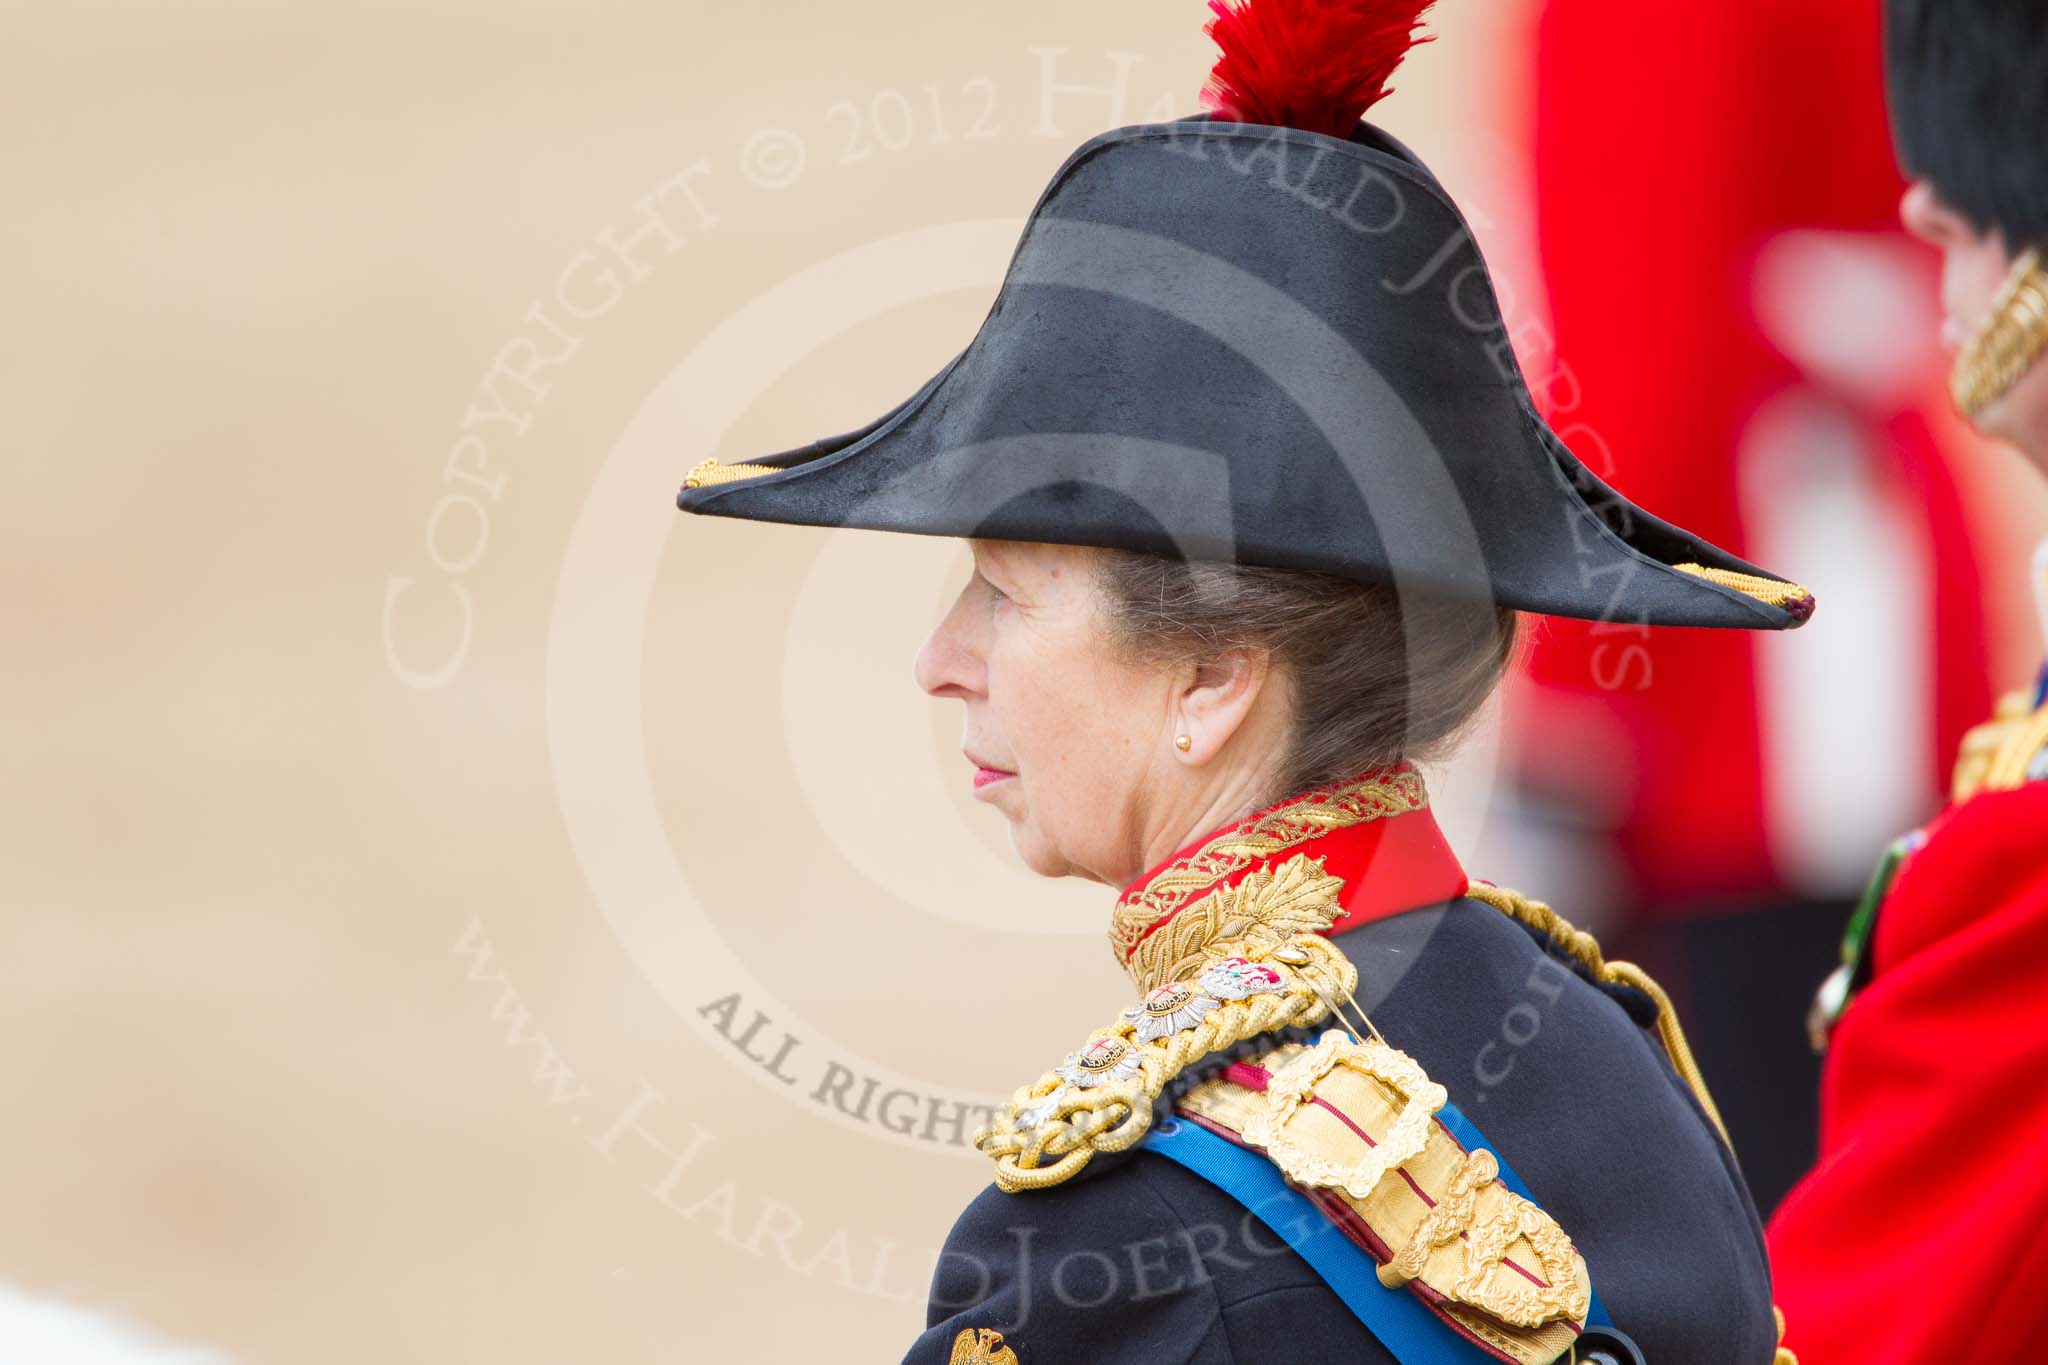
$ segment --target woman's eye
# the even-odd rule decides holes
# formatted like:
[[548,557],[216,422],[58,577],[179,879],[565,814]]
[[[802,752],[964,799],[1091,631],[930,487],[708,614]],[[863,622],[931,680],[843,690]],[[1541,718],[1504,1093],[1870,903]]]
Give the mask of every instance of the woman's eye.
[[1011,599],[991,581],[977,572],[976,578],[985,594],[994,602],[1006,602]]

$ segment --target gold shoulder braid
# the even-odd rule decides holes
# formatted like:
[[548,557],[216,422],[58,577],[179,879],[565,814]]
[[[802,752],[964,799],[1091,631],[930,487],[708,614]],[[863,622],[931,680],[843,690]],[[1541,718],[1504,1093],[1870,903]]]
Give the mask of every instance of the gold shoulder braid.
[[1951,800],[1959,804],[1982,791],[2011,790],[2032,781],[2048,779],[2048,705],[2034,708],[2030,694],[2016,691],[2000,698],[1992,720],[1972,728],[1963,738],[1952,779]]
[[[1267,1049],[1258,1062],[1273,1069],[1264,1094],[1219,1077],[1200,1084],[1181,1100],[1181,1110],[1236,1129],[1246,1146],[1262,1152],[1336,1219],[1345,1210],[1388,1250],[1378,1273],[1389,1289],[1418,1281],[1458,1324],[1523,1365],[1544,1365],[1566,1352],[1590,1309],[1590,1275],[1567,1234],[1550,1216],[1497,1183],[1498,1164],[1484,1148],[1467,1153],[1435,1118],[1448,1096],[1414,1059],[1378,1038],[1331,1028],[1316,1043]],[[1357,968],[1326,937],[1305,931],[1278,943],[1237,938],[1210,945],[1209,965],[1187,982],[1164,982],[1034,1085],[1019,1091],[975,1141],[996,1162],[998,1187],[1015,1194],[1071,1179],[1097,1151],[1127,1150],[1147,1133],[1163,1089],[1192,1064],[1264,1033],[1338,1017],[1335,1000],[1353,995]]]
[[[1646,993],[1657,1007],[1657,1032],[1675,1071],[1685,1080],[1732,1154],[1732,1143],[1685,1037],[1672,1002],[1659,985],[1641,968],[1629,962],[1606,962],[1595,937],[1575,928],[1548,905],[1511,890],[1476,881],[1469,886],[1467,896],[1486,903],[1543,934],[1600,980],[1631,986]],[[1797,1356],[1781,1344],[1776,1348],[1773,1365],[1798,1365]],[[1786,1325],[1784,1313],[1773,1305],[1779,1343],[1783,1341]]]
[[1303,934],[1282,943],[1231,941],[1214,945],[1210,964],[1193,981],[1162,984],[1034,1084],[1017,1090],[1010,1103],[997,1108],[992,1126],[975,1134],[975,1147],[996,1161],[996,1184],[1010,1194],[1046,1188],[1074,1177],[1096,1153],[1128,1150],[1150,1130],[1159,1096],[1189,1065],[1264,1033],[1318,1023],[1334,1014],[1334,1000],[1349,996],[1356,986],[1357,968],[1321,935]]
[[[1333,1218],[1354,1220],[1381,1246],[1379,1278],[1391,1289],[1418,1281],[1445,1313],[1476,1337],[1526,1365],[1555,1360],[1585,1323],[1591,1280],[1568,1235],[1546,1212],[1497,1183],[1498,1162],[1484,1147],[1467,1152],[1435,1117],[1448,1095],[1413,1058],[1389,1046],[1362,1016],[1363,1032],[1329,1029],[1315,1042],[1274,1045],[1233,1076],[1264,1074],[1263,1091],[1222,1075],[1202,1081],[1179,1100],[1182,1111],[1236,1132],[1246,1146],[1262,1151]],[[1343,881],[1303,854],[1260,868],[1228,888],[1212,884],[1276,850],[1312,839],[1315,820],[1356,822],[1398,809],[1407,796],[1395,787],[1366,801],[1346,800],[1344,788],[1305,822],[1235,831],[1170,866],[1127,903],[1161,931],[1131,941],[1161,946],[1128,964],[1144,996],[1057,1066],[1015,1093],[973,1143],[996,1163],[995,1184],[1009,1194],[1045,1189],[1074,1178],[1098,1152],[1128,1151],[1151,1129],[1162,1095],[1192,1066],[1263,1035],[1344,1019],[1339,1003],[1353,999],[1358,969],[1321,932],[1338,916]],[[1604,961],[1597,943],[1542,903],[1485,883],[1472,883],[1467,894],[1540,931],[1601,980],[1641,989],[1656,1004],[1658,1036],[1725,1143],[1727,1135],[1666,994],[1631,963]],[[1781,1346],[1774,1365],[1797,1365]]]
[[[1173,921],[1147,937],[1134,920],[1119,923],[1146,950],[1126,963],[1144,997],[1067,1059],[996,1111],[992,1126],[976,1134],[974,1145],[997,1162],[996,1184],[1009,1193],[1050,1187],[1076,1175],[1097,1151],[1126,1151],[1150,1130],[1159,1096],[1190,1065],[1266,1032],[1321,1023],[1356,989],[1357,968],[1318,931],[1341,914],[1342,879],[1323,872],[1323,859],[1299,855],[1250,873],[1232,887],[1214,888],[1213,883],[1263,857],[1335,828],[1427,803],[1420,781],[1410,773],[1366,780],[1287,805],[1169,865],[1117,911],[1139,914],[1148,928],[1171,914]],[[1188,903],[1205,884],[1209,893]]]
[[1467,896],[1490,905],[1548,937],[1599,980],[1628,986],[1644,992],[1656,1005],[1658,1035],[1675,1070],[1687,1084],[1725,1142],[1732,1149],[1726,1129],[1683,1032],[1673,1004],[1659,985],[1644,970],[1629,962],[1606,962],[1594,937],[1573,927],[1546,904],[1511,890],[1476,881],[1468,888]]

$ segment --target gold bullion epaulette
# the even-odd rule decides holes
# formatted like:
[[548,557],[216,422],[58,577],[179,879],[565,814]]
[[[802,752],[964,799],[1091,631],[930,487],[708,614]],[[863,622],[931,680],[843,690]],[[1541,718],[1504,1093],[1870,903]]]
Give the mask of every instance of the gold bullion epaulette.
[[1969,730],[1962,741],[1952,779],[1951,801],[1960,803],[1983,791],[2011,790],[2033,781],[2048,780],[2048,705],[2035,706],[2029,693],[2015,691],[2000,698],[1992,719]]
[[1238,1144],[1260,1151],[1377,1263],[1379,1280],[1389,1288],[1407,1287],[1460,1331],[1516,1365],[1542,1365],[1565,1357],[1588,1315],[1592,1295],[1588,1268],[1565,1231],[1547,1212],[1501,1183],[1498,1157],[1484,1146],[1466,1147],[1438,1117],[1448,1097],[1414,1059],[1378,1040],[1331,1029],[1316,1044],[1284,1043],[1197,1086],[1180,1099],[1177,1110]]

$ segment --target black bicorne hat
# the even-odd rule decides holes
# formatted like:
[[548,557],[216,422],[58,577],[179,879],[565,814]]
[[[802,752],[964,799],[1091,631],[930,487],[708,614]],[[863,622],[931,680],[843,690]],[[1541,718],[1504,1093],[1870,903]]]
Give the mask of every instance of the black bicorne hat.
[[1462,215],[1416,156],[1376,127],[1351,119],[1349,137],[1205,113],[1101,132],[1068,156],[1034,206],[997,297],[974,339],[911,397],[865,427],[739,465],[706,460],[691,470],[677,501],[684,511],[776,522],[1108,547],[1339,575],[1569,617],[1639,624],[1778,629],[1804,622],[1812,596],[1635,507],[1588,470],[1538,414],[1514,357],[1492,283]]

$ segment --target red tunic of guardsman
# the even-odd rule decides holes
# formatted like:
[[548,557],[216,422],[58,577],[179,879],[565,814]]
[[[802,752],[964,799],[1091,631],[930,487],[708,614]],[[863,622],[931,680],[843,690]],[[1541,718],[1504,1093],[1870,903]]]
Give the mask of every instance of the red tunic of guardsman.
[[1970,733],[1958,763],[1952,802],[1933,822],[1892,845],[1851,928],[1842,964],[1814,1004],[1815,1042],[1826,1044],[1820,1161],[1783,1204],[1770,1229],[1777,1292],[1796,1330],[1791,1340],[1809,1363],[2032,1360],[2048,1311],[2033,1282],[2048,1266],[2048,1163],[2041,1158],[2048,1141],[2048,1029],[2039,1010],[2048,978],[2048,671],[2039,688],[2005,698],[1995,720]]
[[1823,1085],[1822,1152],[1816,1170],[1789,1195],[1770,1228],[1777,1293],[1793,1327],[1789,1340],[1809,1363],[2034,1360],[2048,1313],[2037,1283],[2048,1267],[2048,1086],[2048,1027],[2040,1010],[2048,979],[2048,697],[2038,693],[2007,698],[1999,719],[1973,733],[1959,765],[1956,800],[1925,829],[1895,845],[1850,936],[1849,960],[1817,1006],[1819,1028],[1832,1028]]
[[[2048,1264],[2048,1013],[2048,671],[2033,688],[2012,695],[1963,744],[1949,804],[1930,824],[1892,845],[1848,933],[1843,962],[1814,1003],[1815,1043],[1826,1047],[1819,1163],[1785,1201],[1770,1228],[1775,1284],[1791,1324],[1787,1339],[1808,1365],[2034,1361],[2042,1357],[2048,1302],[2039,1285]],[[1915,182],[1903,205],[1907,226],[1942,248],[1949,340],[1960,348],[1951,389],[1958,407],[1985,433],[2013,443],[2048,474],[2048,159],[2039,142],[2048,124],[2048,8],[2030,0],[1887,0],[1887,53],[1892,112],[1901,158]],[[2035,586],[2048,628],[2048,545],[2034,563]]]

